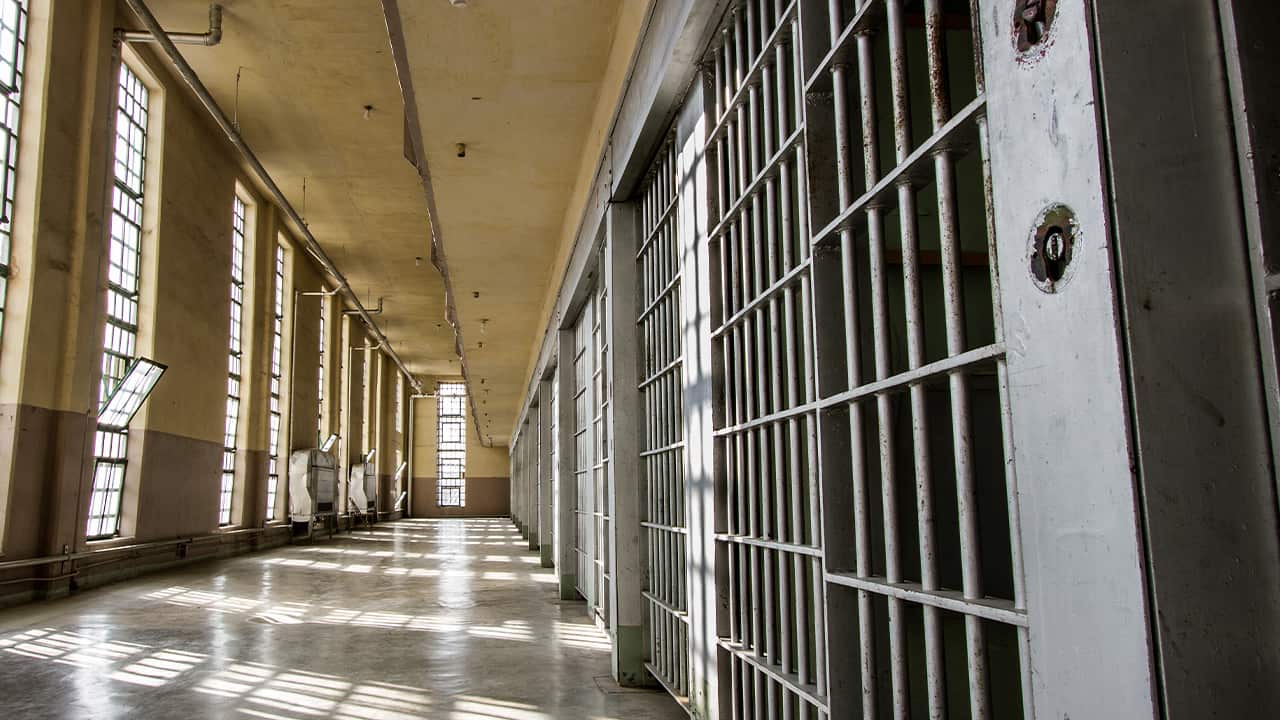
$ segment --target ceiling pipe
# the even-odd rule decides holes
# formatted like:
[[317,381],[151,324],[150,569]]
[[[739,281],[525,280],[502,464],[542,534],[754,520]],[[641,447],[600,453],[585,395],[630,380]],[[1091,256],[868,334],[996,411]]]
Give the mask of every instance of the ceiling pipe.
[[[190,88],[264,186],[271,200],[282,209],[303,241],[304,247],[329,275],[386,352],[396,364],[418,393],[424,392],[420,380],[411,373],[352,289],[343,275],[316,240],[305,223],[235,128],[160,24],[142,0],[125,0],[145,29],[148,41],[157,43],[180,77]],[[116,35],[122,41],[128,41],[123,31]]]
[[[209,46],[215,46],[220,43],[222,36],[222,6],[215,3],[210,5],[209,12],[209,30],[204,33],[165,33],[166,37],[174,44],[183,44]],[[147,31],[123,31],[118,32],[118,36],[123,42],[132,43],[143,43],[158,42],[157,38]]]
[[[376,309],[366,311],[368,315],[379,315],[383,313],[383,304],[384,298],[379,296]],[[359,311],[349,310],[344,310],[343,315],[354,315],[359,314]]]
[[[445,285],[445,318],[454,333],[454,351],[459,360],[460,372],[470,396],[473,386],[465,352],[462,327],[458,316],[452,279],[447,262],[431,176],[423,147],[421,127],[418,117],[416,96],[408,63],[407,43],[404,34],[397,0],[381,0],[396,72],[400,84],[406,123],[406,157],[417,171],[424,191],[431,234],[431,262],[440,274]],[[477,437],[483,447],[493,448],[492,435],[485,432],[475,403],[468,403]]]

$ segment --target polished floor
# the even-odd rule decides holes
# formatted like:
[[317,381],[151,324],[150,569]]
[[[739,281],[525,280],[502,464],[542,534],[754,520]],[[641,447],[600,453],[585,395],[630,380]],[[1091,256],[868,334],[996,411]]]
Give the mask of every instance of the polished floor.
[[403,520],[319,543],[202,564],[81,593],[75,597],[0,611],[0,718],[217,718],[395,720],[442,719],[461,720],[644,720],[687,717],[664,693],[619,689],[609,678],[609,641],[586,617],[584,603],[557,601],[552,571],[544,570],[505,520]]

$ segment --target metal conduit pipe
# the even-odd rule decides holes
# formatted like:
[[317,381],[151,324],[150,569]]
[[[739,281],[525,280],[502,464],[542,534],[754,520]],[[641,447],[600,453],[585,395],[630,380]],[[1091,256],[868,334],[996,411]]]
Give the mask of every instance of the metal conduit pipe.
[[[184,44],[210,46],[218,45],[222,37],[222,6],[215,3],[210,5],[209,12],[209,30],[204,33],[166,33],[166,37],[175,44]],[[156,37],[149,32],[141,31],[120,31],[118,35],[123,42],[135,43],[156,42]]]
[[[368,315],[378,315],[382,314],[384,309],[383,305],[384,301],[384,297],[379,297],[376,309],[366,311]],[[344,310],[342,315],[354,315],[359,313],[357,311],[349,310]]]
[[100,549],[10,561],[0,562],[0,572],[15,569],[68,562],[120,553],[133,552],[187,545],[240,535],[259,534],[266,532],[267,528],[248,528],[221,533],[126,545]]
[[[329,275],[386,352],[390,356],[418,393],[424,392],[421,383],[408,369],[354,292],[343,275],[316,240],[300,216],[243,139],[191,67],[182,56],[175,44],[142,0],[125,0],[150,37],[147,41],[157,43],[181,78],[190,88],[264,186],[271,200],[282,209],[302,239],[305,248]],[[131,43],[127,36],[145,34],[117,32],[117,39]]]

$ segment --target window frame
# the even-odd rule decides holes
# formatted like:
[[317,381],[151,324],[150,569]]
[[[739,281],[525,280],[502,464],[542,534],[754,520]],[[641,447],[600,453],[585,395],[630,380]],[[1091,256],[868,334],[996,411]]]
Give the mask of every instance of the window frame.
[[[466,402],[467,394],[465,382],[439,382],[437,386],[437,474],[436,507],[447,507],[466,508]],[[446,441],[446,432],[460,439]]]
[[[150,123],[157,114],[154,108],[156,89],[143,78],[148,73],[122,60],[117,73],[111,123],[114,129],[111,161],[112,183],[111,219],[107,235],[107,284],[103,323],[102,374],[99,383],[99,409],[104,405],[138,351],[141,293],[144,268],[142,261],[148,190],[146,182],[151,140]],[[93,478],[86,527],[86,540],[105,540],[119,535],[123,513],[124,488],[128,463],[128,431],[95,425]],[[126,148],[126,157],[122,161],[118,148]]]
[[273,295],[271,349],[269,361],[268,406],[268,467],[266,509],[266,521],[277,520],[277,507],[280,494],[280,441],[283,430],[283,383],[284,309],[284,301],[288,254],[288,249],[283,237],[277,237],[272,258],[272,291]]

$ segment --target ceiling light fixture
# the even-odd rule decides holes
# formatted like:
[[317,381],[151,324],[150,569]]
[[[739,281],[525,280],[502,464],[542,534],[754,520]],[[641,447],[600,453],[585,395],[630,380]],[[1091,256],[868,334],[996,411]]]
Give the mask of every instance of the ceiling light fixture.
[[450,0],[451,6],[458,8],[463,8],[468,6],[468,0]]
[[369,120],[372,112],[374,108],[372,105],[364,105],[363,108],[363,120]]

